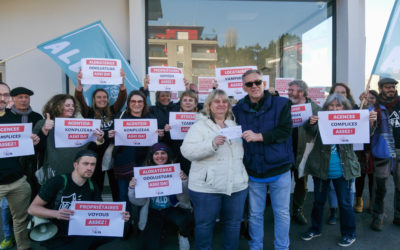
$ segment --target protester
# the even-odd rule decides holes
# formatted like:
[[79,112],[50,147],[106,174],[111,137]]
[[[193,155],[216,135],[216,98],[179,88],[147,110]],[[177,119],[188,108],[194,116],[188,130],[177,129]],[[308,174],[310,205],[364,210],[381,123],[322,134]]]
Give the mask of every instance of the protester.
[[233,110],[238,124],[242,126],[244,153],[244,162],[249,178],[249,231],[251,239],[249,242],[250,249],[263,249],[264,225],[264,211],[266,202],[267,190],[269,188],[274,216],[274,232],[275,236],[274,245],[276,249],[289,249],[290,210],[290,184],[291,182],[290,169],[294,164],[294,159],[291,140],[292,120],[289,99],[277,96],[272,96],[265,88],[265,84],[262,80],[262,73],[258,70],[249,70],[242,75],[244,91],[249,94],[239,101]]
[[78,84],[75,90],[75,97],[80,104],[82,109],[82,116],[86,118],[95,119],[101,119],[101,129],[104,133],[105,143],[97,147],[96,152],[98,155],[96,168],[92,179],[99,188],[99,189],[102,194],[104,183],[105,172],[107,173],[112,195],[114,201],[118,201],[118,186],[114,176],[113,169],[102,171],[102,167],[103,157],[108,147],[115,142],[108,137],[108,131],[114,128],[114,118],[116,114],[120,112],[126,101],[127,93],[124,82],[125,74],[122,68],[121,71],[121,76],[123,80],[122,84],[121,84],[117,99],[114,104],[110,105],[108,94],[105,89],[96,89],[92,95],[92,107],[88,106],[83,95],[83,88],[81,82],[82,76],[82,72],[80,71],[77,76],[77,80]]
[[329,92],[329,95],[336,93],[336,94],[340,94],[347,98],[349,101],[351,105],[352,109],[357,109],[359,108],[355,102],[350,87],[345,83],[334,83],[331,88]]
[[[14,226],[14,233],[18,249],[26,249],[30,248],[30,240],[29,240],[27,227],[28,221],[28,216],[26,212],[28,208],[31,194],[31,189],[24,175],[24,171],[23,166],[20,161],[20,157],[8,157],[6,158],[0,158],[0,199],[4,197],[7,199],[13,220]],[[6,83],[0,82],[0,124],[9,123],[21,123],[21,118],[6,108],[10,99],[10,88]],[[36,134],[32,134],[33,144],[36,145],[40,140]]]
[[212,243],[214,224],[219,215],[222,224],[223,240],[222,238],[223,249],[238,249],[240,226],[243,215],[244,205],[248,190],[248,177],[243,164],[243,153],[242,141],[240,138],[232,139],[228,139],[220,134],[221,129],[236,126],[228,97],[223,90],[214,90],[205,101],[204,108],[198,116],[196,122],[189,130],[185,138],[181,147],[181,151],[183,156],[192,162],[189,175],[189,192],[191,200],[193,204],[195,221],[195,241],[196,249],[212,249]]
[[[78,152],[73,159],[73,169],[72,173],[58,175],[47,182],[41,189],[39,193],[35,198],[30,206],[28,211],[31,215],[43,218],[47,218],[57,225],[58,231],[54,237],[42,243],[47,249],[95,249],[99,246],[115,239],[111,237],[73,236],[68,236],[68,223],[74,212],[71,208],[71,203],[75,201],[102,201],[101,194],[98,188],[90,179],[95,171],[97,154],[90,150],[85,149]],[[128,212],[122,212],[122,217],[127,222],[130,216]]]
[[[198,102],[197,95],[192,91],[191,90],[183,92],[180,98],[179,106],[174,110],[172,111],[179,112],[197,112]],[[183,142],[183,140],[172,140],[170,143],[173,151],[173,155],[176,159],[176,161],[180,163],[181,168],[186,175],[188,175],[190,170],[191,162],[184,157],[182,155],[180,148]],[[171,128],[170,124],[166,124],[165,127],[165,132],[169,132]]]
[[379,90],[378,102],[375,106],[375,110],[378,114],[377,128],[372,138],[371,147],[372,153],[374,157],[373,161],[374,165],[374,198],[372,210],[373,218],[371,225],[372,230],[382,231],[384,226],[384,212],[385,198],[387,190],[387,182],[392,173],[395,185],[394,200],[394,215],[393,224],[400,225],[400,106],[399,97],[396,90],[397,81],[391,78],[383,78],[378,82]]
[[12,248],[15,244],[15,239],[13,231],[12,220],[11,212],[6,198],[4,196],[1,200],[1,213],[2,227],[4,238],[2,242],[0,244],[0,249],[3,250]]
[[[315,144],[308,158],[305,168],[305,174],[309,174],[313,176],[314,184],[314,202],[311,216],[312,224],[308,231],[302,235],[302,239],[307,241],[312,239],[321,235],[324,206],[328,195],[330,182],[332,182],[338,198],[340,213],[341,233],[342,237],[338,244],[339,246],[346,247],[354,243],[356,239],[356,222],[354,213],[351,202],[351,186],[355,178],[360,176],[360,166],[354,153],[352,144],[328,145],[322,144],[321,136],[318,129],[318,116],[312,116],[306,124],[305,129],[311,136],[315,136]],[[334,111],[349,110],[353,108],[347,98],[340,94],[332,94],[328,96],[322,110]],[[370,112],[370,123],[376,120],[376,112]]]
[[73,155],[74,155],[81,150],[89,148],[95,150],[97,144],[100,145],[104,142],[104,132],[99,129],[94,130],[94,134],[97,138],[96,144],[91,142],[88,143],[79,147],[61,148],[55,148],[55,139],[54,122],[55,118],[75,118],[75,117],[79,110],[79,105],[76,101],[75,98],[67,94],[59,94],[54,96],[47,102],[43,108],[43,114],[46,118],[37,122],[33,130],[33,133],[38,134],[41,139],[39,145],[43,148],[44,154],[44,162],[43,166],[46,170],[49,169],[54,172],[54,175],[69,173],[73,164]]
[[[304,152],[306,147],[306,143],[313,141],[313,137],[308,135],[305,130],[303,125],[299,127],[293,128],[292,133],[292,139],[293,151],[296,162],[295,168],[293,168],[293,172],[295,183],[293,195],[293,213],[292,217],[294,221],[298,224],[303,225],[307,224],[307,220],[303,213],[304,202],[305,202],[308,190],[307,187],[307,176],[299,177],[298,167],[303,157]],[[307,97],[308,93],[308,88],[307,83],[301,80],[294,80],[289,83],[288,95],[292,105],[296,105],[300,104],[311,103],[312,114],[315,115],[322,109],[313,101]]]
[[[135,193],[136,180],[133,176],[129,184],[129,199],[132,204],[141,207],[139,222],[139,229],[143,230],[141,244],[141,249],[160,249],[161,245],[162,232],[166,222],[171,222],[177,225],[179,230],[178,238],[180,250],[190,250],[189,238],[188,240],[193,223],[193,218],[190,209],[191,208],[188,190],[188,184],[187,177],[182,170],[179,175],[182,180],[182,193],[176,195],[152,197],[150,198],[136,198]],[[168,146],[163,143],[156,143],[151,148],[151,152],[147,160],[146,165],[151,166],[168,164],[172,163]]]

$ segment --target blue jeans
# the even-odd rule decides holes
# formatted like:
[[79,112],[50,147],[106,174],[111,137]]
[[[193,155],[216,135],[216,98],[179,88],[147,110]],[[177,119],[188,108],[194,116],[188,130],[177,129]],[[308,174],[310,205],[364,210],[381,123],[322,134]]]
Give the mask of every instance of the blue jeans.
[[342,177],[337,179],[332,179],[322,180],[316,177],[313,177],[314,183],[314,202],[311,217],[312,224],[309,231],[319,234],[322,230],[323,221],[324,207],[328,195],[330,182],[332,181],[334,187],[337,195],[337,199],[339,204],[340,214],[340,228],[342,236],[352,237],[356,237],[356,222],[352,204],[351,203],[351,198],[352,194],[351,187],[354,179],[347,181]]
[[[333,182],[331,182],[330,185],[330,190],[328,196],[329,207],[332,208],[338,208],[338,203],[336,194],[335,189],[333,185]],[[354,200],[355,186],[354,188],[352,184],[351,191],[352,192],[351,199],[351,205],[354,206]]]
[[275,249],[289,249],[290,209],[291,178],[290,171],[288,171],[281,175],[276,181],[269,183],[260,183],[249,181],[249,232],[251,239],[249,242],[249,246],[251,250],[258,250],[263,249],[264,225],[264,213],[268,186],[269,189],[274,217],[274,237],[275,235],[274,245]]
[[[129,180],[123,179],[117,179],[118,188],[119,194],[119,201],[125,201],[126,203],[126,212],[127,210],[130,214],[132,212],[131,209],[131,204],[128,197],[128,194]],[[130,223],[132,220],[132,215],[129,220]]]
[[1,216],[3,224],[2,229],[3,227],[4,237],[8,241],[10,237],[14,236],[12,224],[11,226],[11,214],[10,209],[8,205],[8,203],[5,197],[3,197],[2,200],[1,212]]
[[247,189],[234,193],[232,193],[231,196],[223,194],[203,193],[189,190],[190,197],[193,204],[195,223],[195,249],[200,250],[212,250],[212,240],[214,225],[219,214],[223,229],[223,247],[217,249],[225,249],[233,250],[238,248],[240,232],[240,226],[243,215],[245,201],[249,190]]

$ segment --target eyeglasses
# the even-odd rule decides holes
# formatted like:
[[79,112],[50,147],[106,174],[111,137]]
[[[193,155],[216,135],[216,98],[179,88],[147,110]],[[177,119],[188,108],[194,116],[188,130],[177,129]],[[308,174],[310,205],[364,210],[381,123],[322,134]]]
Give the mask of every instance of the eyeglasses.
[[250,88],[251,87],[252,87],[254,83],[256,86],[260,86],[262,84],[262,80],[256,80],[251,82],[247,82],[246,81],[245,86]]
[[10,96],[10,94],[8,93],[3,93],[5,94],[0,94],[0,97],[9,98]]

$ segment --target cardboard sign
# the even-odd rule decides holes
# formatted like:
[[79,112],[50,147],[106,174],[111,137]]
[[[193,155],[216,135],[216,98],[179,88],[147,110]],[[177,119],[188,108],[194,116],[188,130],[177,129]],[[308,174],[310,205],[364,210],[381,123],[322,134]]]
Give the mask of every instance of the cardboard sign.
[[231,127],[227,127],[220,130],[221,135],[226,137],[229,141],[230,140],[238,138],[241,138],[242,134],[242,127],[240,126],[235,126]]
[[115,146],[151,146],[158,142],[158,135],[156,131],[157,129],[157,119],[114,119],[114,126],[116,131],[115,138]]
[[289,85],[287,84],[295,79],[293,78],[276,78],[275,81],[275,90],[278,91],[278,92],[281,97],[285,97],[288,98],[288,91]]
[[258,66],[243,66],[241,67],[234,67],[220,68],[216,68],[216,78],[218,82],[218,88],[224,90],[228,96],[233,96],[237,100],[242,98],[248,94],[243,90],[243,85],[242,76],[246,71],[251,70],[256,70]]
[[314,101],[317,105],[318,104],[321,108],[325,102],[325,97],[326,87],[312,87],[308,88],[308,97]]
[[89,119],[67,118],[55,118],[55,125],[54,127],[55,131],[54,135],[55,139],[55,147],[60,148],[79,147],[89,142],[94,141],[94,142],[98,139],[94,134],[95,129],[100,129],[100,125],[101,121],[97,119]]
[[182,181],[180,177],[180,164],[173,164],[161,165],[145,167],[134,167],[134,174],[136,181],[135,194],[136,198],[143,198],[152,197],[163,196],[182,193]]
[[194,112],[170,112],[169,115],[169,125],[171,126],[170,135],[172,140],[183,140],[191,126],[195,123],[196,117],[196,113]]
[[103,202],[81,201],[72,201],[70,209],[74,211],[74,215],[70,217],[68,232],[68,235],[95,236],[104,236],[123,237],[124,221],[121,213],[125,210],[126,202]]
[[148,72],[150,80],[149,87],[149,91],[184,91],[186,90],[184,82],[184,77],[182,69],[174,67],[168,67],[152,66],[154,67],[149,67]]
[[319,130],[323,144],[346,144],[365,143],[369,143],[370,136],[369,135],[369,110],[347,110],[345,111],[321,111],[317,113],[319,118],[318,123]]
[[17,156],[34,155],[34,148],[32,139],[30,137],[32,134],[32,123],[19,123],[15,124],[0,124],[0,158],[16,157]]
[[204,103],[210,93],[212,92],[213,88],[213,82],[214,82],[216,78],[214,77],[198,77],[198,88],[199,92],[198,96],[199,100],[199,103]]
[[120,71],[121,71],[121,61],[117,59],[97,58],[81,58],[82,81],[81,79],[82,84],[95,85],[93,84],[102,85],[115,85],[122,84],[122,79]]
[[298,127],[303,125],[312,115],[312,110],[311,103],[305,103],[307,104],[292,105],[291,108],[291,113],[293,125],[293,127]]

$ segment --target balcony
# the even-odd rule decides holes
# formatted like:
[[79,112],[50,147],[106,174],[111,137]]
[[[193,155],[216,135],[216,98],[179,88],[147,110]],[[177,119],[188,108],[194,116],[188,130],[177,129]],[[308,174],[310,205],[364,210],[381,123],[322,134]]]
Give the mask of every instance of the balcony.
[[192,69],[192,73],[193,75],[202,76],[214,76],[215,74],[215,69],[198,68],[194,68]]
[[211,61],[217,61],[217,53],[213,53],[199,52],[192,52],[192,60],[196,60]]

